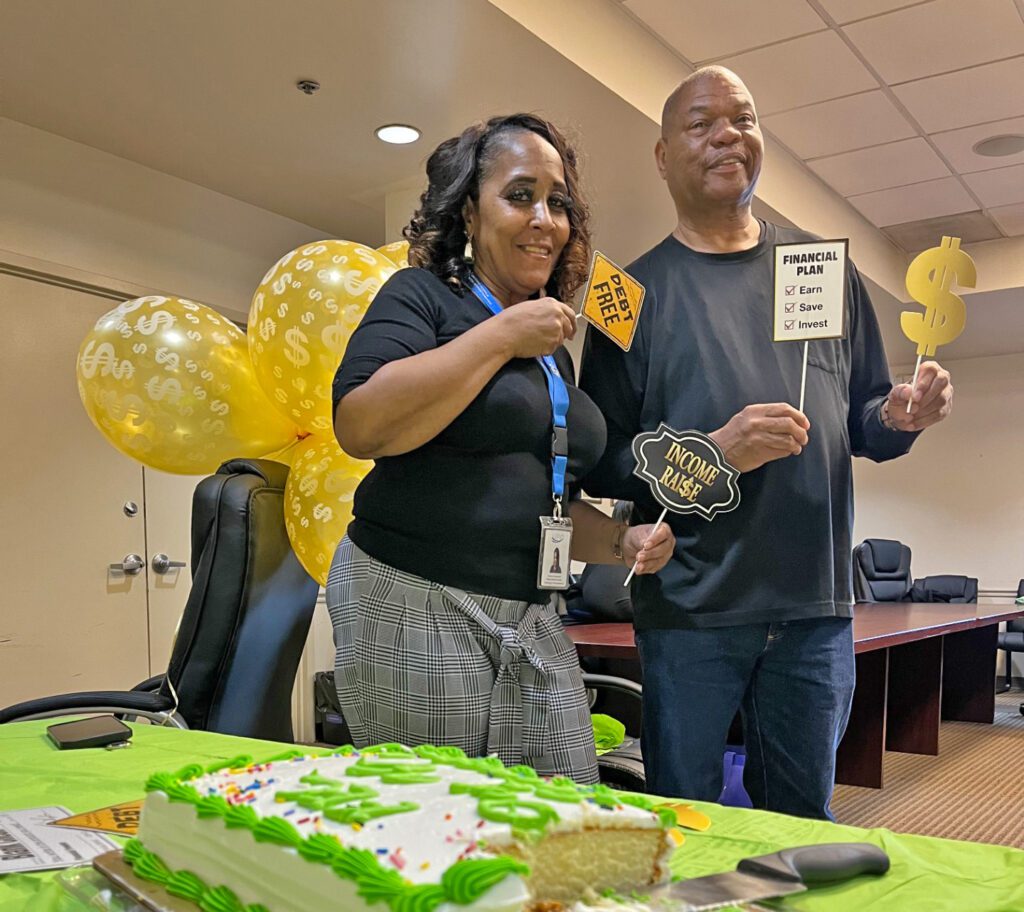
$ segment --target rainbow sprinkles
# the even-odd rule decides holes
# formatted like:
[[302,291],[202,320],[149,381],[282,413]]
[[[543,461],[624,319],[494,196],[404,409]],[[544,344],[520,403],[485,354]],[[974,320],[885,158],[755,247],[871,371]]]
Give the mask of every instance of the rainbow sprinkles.
[[312,912],[343,909],[401,912],[499,912],[567,908],[581,898],[667,880],[676,814],[643,796],[613,791],[604,786],[582,787],[567,779],[542,779],[529,766],[506,767],[495,758],[469,758],[458,748],[385,744],[358,750],[348,747],[316,755],[293,751],[259,764],[244,756],[205,768],[192,764],[174,774],[160,773],[149,778],[138,838],[127,845],[123,855],[138,876],[162,884],[172,895],[192,901],[205,912]]

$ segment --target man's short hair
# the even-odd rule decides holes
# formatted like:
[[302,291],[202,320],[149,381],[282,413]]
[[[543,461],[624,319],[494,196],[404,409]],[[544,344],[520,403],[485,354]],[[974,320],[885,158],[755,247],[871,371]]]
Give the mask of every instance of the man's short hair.
[[737,74],[725,67],[717,65],[708,65],[699,68],[684,79],[667,98],[664,104],[661,119],[662,138],[667,138],[669,122],[675,117],[676,109],[681,98],[692,86],[708,78],[715,77],[722,77],[737,81],[743,84]]

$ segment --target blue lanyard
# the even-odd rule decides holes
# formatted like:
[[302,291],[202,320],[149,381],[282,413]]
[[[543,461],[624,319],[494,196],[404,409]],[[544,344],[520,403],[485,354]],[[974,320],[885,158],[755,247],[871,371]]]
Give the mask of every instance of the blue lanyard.
[[[554,358],[550,355],[536,357],[544,371],[552,408],[552,496],[555,503],[555,516],[561,516],[561,501],[564,494],[568,451],[567,416],[569,404],[569,396],[567,386],[561,376]],[[472,274],[467,281],[468,287],[493,315],[501,314],[503,308],[489,288]]]

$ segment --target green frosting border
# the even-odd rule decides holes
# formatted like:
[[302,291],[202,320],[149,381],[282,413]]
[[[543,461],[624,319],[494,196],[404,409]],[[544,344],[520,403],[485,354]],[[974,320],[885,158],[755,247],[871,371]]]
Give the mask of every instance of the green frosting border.
[[[417,758],[486,775],[499,781],[492,785],[453,788],[452,792],[468,792],[478,799],[478,813],[485,819],[511,824],[518,839],[536,838],[559,818],[554,808],[532,801],[516,800],[515,789],[555,802],[591,801],[604,807],[626,804],[656,813],[663,827],[675,826],[676,813],[641,794],[615,791],[604,785],[582,786],[567,778],[543,779],[529,766],[506,767],[496,758],[468,758],[460,748],[425,745],[413,749],[397,744],[379,744],[359,750],[349,745],[327,751],[311,752],[293,749],[256,763],[249,754],[208,765],[190,764],[174,773],[160,772],[149,777],[144,790],[164,792],[170,801],[192,804],[200,818],[220,817],[228,828],[250,829],[254,840],[292,847],[309,862],[329,865],[338,877],[355,882],[358,894],[369,903],[385,902],[393,912],[432,912],[445,901],[463,906],[474,902],[510,874],[529,875],[530,867],[507,856],[457,861],[443,873],[440,884],[411,884],[396,871],[383,866],[370,850],[345,846],[331,834],[312,834],[306,838],[285,818],[260,818],[249,805],[232,805],[218,795],[203,796],[187,782],[208,773],[295,760],[357,755],[377,757],[366,764],[375,770],[354,775],[381,775],[389,762]],[[137,838],[125,845],[124,858],[139,877],[158,883],[172,894],[196,903],[203,912],[270,912],[260,904],[244,905],[227,886],[210,887],[189,871],[171,871],[158,856],[146,849]],[[527,813],[517,813],[517,804]]]

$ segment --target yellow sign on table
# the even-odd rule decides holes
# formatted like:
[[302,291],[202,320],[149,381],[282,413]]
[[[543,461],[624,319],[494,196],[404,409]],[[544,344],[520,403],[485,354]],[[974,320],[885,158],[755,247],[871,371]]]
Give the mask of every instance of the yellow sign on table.
[[624,351],[628,351],[632,343],[645,293],[644,287],[632,277],[599,252],[595,252],[594,260],[581,314]]
[[124,836],[133,836],[137,834],[140,814],[143,800],[139,799],[75,815],[50,822],[51,826],[67,827],[108,832]]

